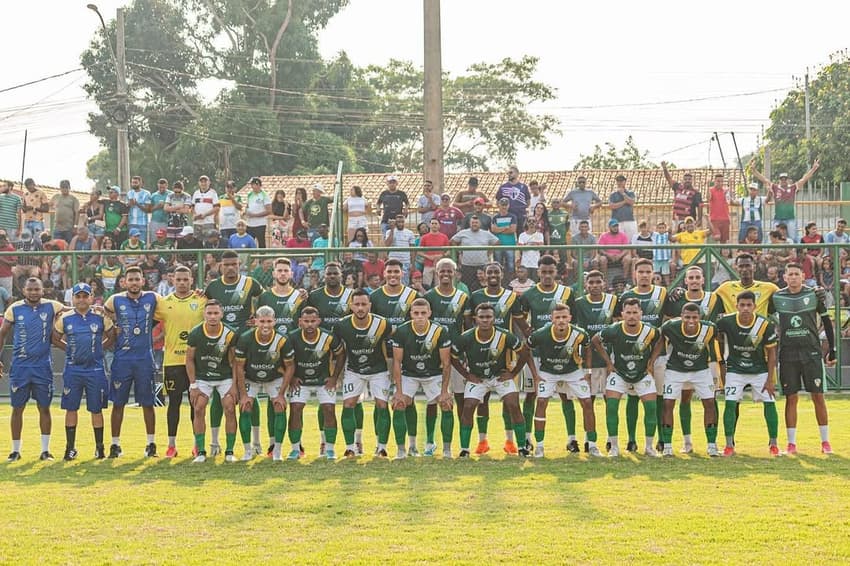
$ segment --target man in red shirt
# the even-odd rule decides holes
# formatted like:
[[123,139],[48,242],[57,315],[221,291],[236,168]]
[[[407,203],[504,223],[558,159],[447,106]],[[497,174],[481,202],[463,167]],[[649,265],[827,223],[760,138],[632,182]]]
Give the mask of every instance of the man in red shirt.
[[731,220],[730,216],[729,203],[731,199],[729,189],[724,184],[724,175],[721,173],[716,173],[714,177],[714,185],[709,188],[708,202],[709,208],[709,226],[714,239],[722,243],[728,242],[730,233],[730,224]]
[[443,194],[441,197],[441,205],[434,213],[432,218],[438,220],[440,224],[440,232],[450,239],[457,233],[459,224],[464,218],[464,213],[459,209],[451,205],[451,200],[449,194]]
[[304,228],[297,230],[296,236],[287,240],[285,247],[288,248],[311,248],[312,246],[311,242],[308,237],[308,231]]
[[631,242],[624,233],[619,231],[619,221],[612,218],[608,222],[609,231],[600,235],[597,241],[598,246],[609,245],[616,245],[621,247],[602,249],[599,258],[599,268],[607,278],[608,267],[622,266],[624,276],[626,280],[631,280],[631,266],[632,260],[628,247]]
[[666,161],[662,161],[661,164],[663,173],[674,194],[673,203],[673,209],[674,225],[676,225],[676,221],[682,221],[689,216],[694,218],[697,225],[701,224],[702,218],[702,198],[699,190],[694,187],[692,174],[686,172],[682,178],[682,182],[674,180],[668,170]]
[[[441,225],[438,219],[432,218],[430,222],[430,232],[420,237],[419,248],[436,247],[445,247],[450,245],[450,241],[448,237],[440,231]],[[435,262],[445,256],[445,252],[441,250],[428,252],[423,250],[417,253],[424,258],[423,279],[422,283],[425,287],[430,288],[434,282],[435,268]]]
[[376,275],[381,279],[383,278],[385,263],[383,260],[378,259],[378,254],[374,252],[369,252],[366,254],[367,260],[362,265],[364,278],[368,283],[371,276]]

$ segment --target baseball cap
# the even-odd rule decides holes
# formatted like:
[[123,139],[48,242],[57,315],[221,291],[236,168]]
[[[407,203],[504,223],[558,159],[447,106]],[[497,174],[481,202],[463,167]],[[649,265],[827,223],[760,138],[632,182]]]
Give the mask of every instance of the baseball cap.
[[695,219],[691,216],[687,216],[686,218],[685,216],[684,222],[695,222]]
[[121,191],[120,187],[116,186],[112,185],[114,186],[110,186],[108,190],[110,192],[117,192],[120,196],[121,192]]
[[192,226],[184,226],[180,233],[181,236],[191,235],[195,234]]
[[420,278],[422,277],[422,273],[420,271],[416,270],[411,273],[411,279],[416,278]]
[[756,182],[750,182],[748,186],[749,189],[754,189],[758,190],[759,188],[759,184]]
[[167,235],[167,230],[162,228],[158,229],[155,231],[156,236],[163,236]]
[[619,225],[619,221],[616,219],[613,218],[609,220],[608,225],[611,226]]
[[216,229],[210,229],[205,232],[205,237],[207,238],[220,237],[220,232]]
[[141,233],[139,229],[135,228],[129,230],[129,236],[132,237],[140,237]]
[[450,200],[451,198],[449,194],[445,193],[441,195],[441,200]]
[[81,282],[74,285],[72,289],[72,294],[75,295],[79,293],[85,293],[89,295],[93,293],[90,285],[83,282]]
[[482,205],[485,204],[485,200],[484,199],[479,197],[479,198],[474,199],[473,204],[477,205],[480,204]]
[[396,175],[388,175],[386,178],[387,183],[388,182],[393,181],[398,181],[398,179]]
[[778,177],[781,178],[787,178],[790,176],[786,173],[780,173]]
[[504,197],[498,200],[499,204],[510,204],[510,202],[508,198]]
[[325,191],[323,185],[320,183],[315,183],[312,189],[315,191],[320,191],[318,192],[324,193]]

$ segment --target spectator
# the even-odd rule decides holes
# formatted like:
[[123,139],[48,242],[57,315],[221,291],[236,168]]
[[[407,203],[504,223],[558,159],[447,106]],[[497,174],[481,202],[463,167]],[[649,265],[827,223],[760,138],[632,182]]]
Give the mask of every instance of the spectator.
[[420,295],[424,295],[427,291],[423,284],[423,275],[421,271],[415,270],[411,273],[411,280],[410,287],[419,293]]
[[697,224],[701,224],[702,218],[702,199],[701,194],[693,185],[693,177],[691,173],[684,173],[682,182],[675,181],[672,177],[667,168],[667,162],[662,160],[661,164],[663,173],[674,194],[673,207],[673,216],[674,220],[683,220],[688,217],[694,218]]
[[[350,196],[343,202],[343,209],[348,217],[347,226],[348,240],[352,241],[358,228],[368,229],[368,215],[371,211],[371,205],[363,196],[361,187],[355,185],[351,187]],[[426,182],[426,186],[430,186],[430,182]]]
[[[108,251],[112,251],[116,250],[115,243],[113,239],[109,236],[104,236],[100,243],[100,252]],[[101,252],[99,260],[99,263],[104,263],[104,259],[107,255]],[[116,262],[118,256],[116,254]]]
[[[95,237],[91,235],[85,225],[77,229],[77,234],[70,240],[69,249],[76,251],[99,251],[98,243]],[[98,254],[82,254],[75,257],[82,260],[83,263],[95,266],[98,264]]]
[[[688,246],[680,251],[680,265],[683,267],[689,265],[696,257],[699,253],[701,247],[705,244],[710,231],[706,229],[696,229],[696,223],[693,217],[688,217],[684,219],[685,230],[676,234],[671,237],[672,242]],[[700,262],[703,263],[704,257]]]
[[319,225],[330,225],[328,206],[334,200],[326,196],[324,188],[320,182],[313,185],[312,194],[312,198],[306,202],[303,206],[308,232],[308,236],[311,241],[317,237]]
[[833,287],[834,279],[834,273],[833,258],[830,256],[825,256],[822,261],[822,268],[819,270],[818,277],[819,286],[830,291]]
[[[178,251],[183,250],[195,250],[202,249],[203,245],[200,239],[196,235],[193,226],[184,226],[176,243],[176,248]],[[196,251],[183,251],[178,254],[178,261],[192,269],[196,268],[198,264],[198,257]]]
[[[747,230],[744,241],[741,243],[749,245],[762,244],[762,240],[758,236],[758,231],[756,227],[750,226]],[[741,252],[753,255],[754,259],[757,263],[759,257],[763,250],[760,248],[750,248],[748,249],[742,249]]]
[[[479,181],[477,177],[470,177],[467,185],[467,189],[458,193],[455,197],[453,207],[461,211],[462,215],[472,212],[474,207],[474,201],[479,198],[484,199],[487,204],[487,196],[482,192],[478,190],[479,185]],[[450,237],[454,234],[445,234]]]
[[770,267],[775,267],[778,273],[784,270],[785,266],[789,263],[796,260],[796,254],[795,250],[788,248],[778,248],[773,246],[786,243],[785,239],[779,230],[773,230],[769,233],[770,243],[773,245],[765,249],[765,252],[761,255],[760,259],[762,270],[766,273]]
[[[388,229],[385,235],[385,244],[387,247],[408,248],[412,248],[416,238],[415,234],[410,230],[405,227],[405,216],[399,213],[395,218],[395,224]],[[404,282],[406,285],[409,281],[410,269],[416,252],[412,251],[392,251],[387,255],[388,259],[395,259],[401,262],[404,275]]]
[[119,291],[118,280],[123,273],[123,269],[118,260],[117,256],[113,255],[105,255],[95,271],[96,278],[101,281],[104,291],[104,299]]
[[616,218],[611,218],[608,223],[608,231],[603,234],[599,237],[597,242],[599,246],[618,246],[616,247],[602,249],[599,258],[599,268],[608,280],[608,270],[613,267],[621,267],[623,271],[623,277],[626,279],[631,279],[631,259],[629,250],[624,247],[630,244],[629,238],[623,233],[619,231],[619,222]]
[[108,192],[108,199],[102,202],[104,211],[105,227],[105,233],[111,237],[116,245],[120,245],[127,238],[128,209],[126,205],[119,200],[120,196],[120,188],[116,186],[110,186]]
[[[440,224],[438,220],[432,218],[430,224],[428,233],[420,237],[419,248],[440,247],[447,247],[451,244],[448,237],[440,231]],[[424,249],[417,253],[423,258],[423,284],[427,287],[431,287],[435,282],[435,263],[447,254],[444,250],[428,252]]]
[[[818,228],[816,222],[810,222],[805,227],[805,235],[801,238],[801,242],[811,244],[822,244],[825,242],[823,236],[818,232]],[[806,255],[811,258],[816,268],[819,269],[822,258],[822,250],[819,248],[810,248],[806,250]]]
[[548,214],[548,210],[544,203],[541,202],[532,208],[533,213],[532,217],[536,223],[537,231],[543,236],[545,245],[550,245],[550,226]]
[[150,192],[143,188],[142,177],[134,175],[131,179],[131,188],[127,194],[128,218],[129,229],[137,228],[140,233],[140,238],[143,244],[147,243],[148,217],[151,207],[151,196]]
[[175,288],[174,281],[174,267],[167,267],[165,277],[161,280],[156,288],[156,293],[162,297],[164,297],[174,292]]
[[[17,261],[13,268],[13,274],[17,288],[22,290],[24,286],[18,283],[30,277],[40,277],[40,270],[41,260],[37,257],[23,254],[16,257]],[[13,242],[16,251],[23,252],[43,251],[42,244],[40,238],[36,238],[26,227],[21,233],[20,240]]]
[[309,280],[303,283],[303,288],[309,292],[317,289],[321,287],[322,284],[319,270],[311,268],[309,271]]
[[[232,234],[236,234],[236,225],[244,208],[242,201],[242,197],[236,193],[236,188],[235,184],[232,180],[228,180],[225,184],[225,194],[219,198],[220,209],[219,210],[219,231],[222,238],[228,240]],[[265,222],[262,227],[265,228]]]
[[188,193],[184,192],[184,186],[181,181],[177,181],[173,184],[171,193],[168,197],[164,209],[168,216],[168,238],[173,241],[181,237],[183,228],[189,225],[189,218],[192,212],[192,197]]
[[365,291],[371,295],[375,291],[381,287],[382,283],[381,275],[375,273],[371,273],[367,279],[367,287],[364,288]]
[[532,249],[526,250],[522,250],[518,267],[523,267],[527,269],[528,277],[536,282],[536,271],[540,256],[540,249],[545,243],[545,237],[537,230],[538,222],[533,218],[528,218],[525,224],[525,230],[518,236],[518,246],[536,246]]
[[714,176],[714,185],[708,190],[709,226],[715,240],[721,243],[725,243],[729,242],[731,221],[729,205],[731,201],[731,194],[727,186],[725,186],[723,173],[718,172]]
[[198,181],[198,190],[192,195],[193,227],[193,234],[203,234],[208,228],[215,228],[216,218],[220,208],[219,198],[216,192],[212,187],[209,177],[202,175]]
[[22,220],[22,201],[20,197],[12,192],[14,185],[11,181],[4,181],[0,187],[0,229],[5,230],[8,240],[12,241],[16,239],[21,230]]
[[[145,250],[144,242],[141,239],[141,231],[137,228],[133,228],[129,230],[129,238],[120,245],[120,250],[128,252],[139,252]],[[135,253],[129,253],[119,255],[119,260],[125,269],[142,262],[142,256]]]
[[564,202],[568,207],[571,212],[571,226],[572,236],[578,233],[580,221],[584,220],[588,222],[588,228],[592,233],[592,212],[602,206],[602,201],[594,191],[586,186],[587,182],[585,176],[580,176],[576,181],[576,187],[566,195]]
[[636,201],[636,197],[634,192],[626,188],[626,178],[623,174],[616,177],[616,190],[609,196],[609,207],[611,210],[611,217],[618,220],[621,232],[631,241],[632,237],[637,233],[637,225],[634,216],[633,207]]
[[262,256],[259,261],[258,264],[251,273],[250,276],[266,289],[272,286],[274,282],[274,262],[275,258],[270,256]]
[[157,191],[151,194],[150,205],[151,214],[149,225],[152,241],[159,230],[166,230],[168,226],[168,213],[164,210],[171,192],[168,188],[168,183],[167,179],[162,178],[157,181]]
[[[369,241],[367,229],[362,227],[356,229],[353,235],[353,239],[349,242],[349,247],[354,248],[368,248],[373,247],[372,241]],[[354,259],[362,263],[366,261],[366,256],[364,252],[360,252],[353,255]]]
[[49,232],[46,231],[41,233],[40,238],[42,245],[43,249],[46,244],[50,244],[50,249],[60,251],[66,251],[68,248],[68,243],[64,239],[56,238],[52,238]]
[[159,259],[164,261],[170,265],[174,263],[175,257],[173,253],[168,253],[174,250],[174,245],[172,241],[167,238],[167,230],[164,228],[158,228],[155,234],[155,239],[148,248],[157,251]]
[[[490,262],[488,250],[473,250],[461,249],[459,263],[462,280],[472,292],[481,288],[476,275],[477,270]],[[470,227],[456,233],[451,240],[451,244],[464,248],[474,246],[492,246],[499,243],[499,239],[489,231],[482,228],[478,217],[474,214],[470,219]]]
[[365,283],[363,271],[363,265],[361,261],[356,260],[351,252],[345,252],[343,255],[343,262],[341,266],[344,281],[348,276],[353,276],[354,280],[354,288],[362,288]]
[[352,273],[343,273],[343,287],[353,290],[360,288],[358,284],[357,276]]
[[753,176],[768,187],[768,203],[775,201],[773,226],[777,225],[781,222],[786,224],[789,237],[796,243],[798,237],[797,232],[795,208],[796,191],[808,182],[820,167],[820,163],[817,158],[811,167],[800,180],[789,184],[789,177],[787,173],[780,173],[779,178],[779,184],[773,183],[755,169],[755,160],[750,161],[750,165]]
[[146,290],[155,291],[165,276],[167,269],[166,264],[160,260],[157,254],[145,254],[142,262],[140,265],[143,274]]
[[[327,225],[323,224],[318,227],[318,233],[317,237],[313,239],[311,247],[315,249],[325,249],[330,247],[329,234],[329,230]],[[314,257],[310,267],[323,272],[325,266],[327,253],[322,253]]]
[[572,237],[571,244],[576,245],[583,246],[583,264],[581,269],[577,269],[577,260],[571,260],[572,271],[577,272],[583,270],[597,269],[599,265],[598,252],[595,247],[597,243],[597,239],[590,231],[590,220],[580,220],[578,223],[578,232]]
[[[414,247],[419,248],[420,246],[421,239],[424,235],[428,234],[430,230],[429,225],[421,221],[417,226],[416,233],[416,238],[414,242]],[[421,272],[424,267],[424,257],[421,253],[416,253],[413,268],[414,269]]]
[[638,233],[631,238],[631,245],[636,247],[632,251],[633,262],[638,259],[645,259],[654,260],[653,251],[651,247],[645,245],[654,243],[655,239],[655,234],[649,230],[647,221],[641,221],[638,227]]
[[767,267],[765,280],[770,283],[772,283],[781,289],[787,286],[784,281],[784,278],[780,276],[780,271],[779,267],[775,265],[770,265],[772,266]]
[[529,270],[525,267],[521,265],[516,269],[516,278],[509,282],[508,287],[518,295],[520,296],[530,289],[536,284],[534,280],[529,277]]
[[528,185],[531,197],[529,200],[529,204],[528,208],[533,211],[538,203],[545,203],[545,184],[539,184],[537,180],[532,180]]
[[101,200],[101,191],[95,187],[90,194],[90,199],[79,213],[82,218],[80,225],[86,225],[90,234],[93,236],[101,243],[105,233],[105,215],[104,206]]
[[[251,178],[251,190],[247,196],[247,205],[245,208],[244,215],[246,223],[247,231],[256,241],[257,247],[264,248],[267,246],[266,237],[266,230],[268,222],[267,217],[272,213],[272,204],[270,198],[262,189],[262,180],[258,177]],[[323,209],[327,216],[327,204]],[[332,199],[324,199],[329,202]]]
[[759,188],[758,183],[753,182],[748,185],[748,196],[737,200],[741,207],[739,234],[738,241],[742,244],[747,237],[747,232],[751,226],[757,229],[757,238],[760,243],[763,239],[762,226],[762,220],[764,216],[764,209],[767,198],[758,195]]
[[60,193],[54,196],[51,201],[51,207],[54,217],[54,222],[53,237],[64,240],[67,244],[73,236],[79,211],[79,202],[76,197],[70,195],[70,183],[67,179],[60,181]]
[[420,222],[428,226],[430,225],[430,221],[433,216],[433,214],[441,204],[441,200],[439,196],[433,192],[433,184],[431,180],[426,180],[423,185],[423,193],[418,200],[418,210],[420,218]]
[[473,212],[466,215],[463,220],[461,226],[462,229],[468,229],[470,226],[470,220],[473,215],[478,217],[480,223],[481,229],[490,231],[492,228],[492,217],[485,212],[484,213],[485,200],[481,198],[478,198],[473,201]]
[[282,190],[276,190],[271,203],[271,213],[268,218],[271,220],[272,232],[272,247],[284,247],[286,241],[293,233],[291,229],[293,216],[292,215],[292,207],[286,203],[286,193]]
[[380,286],[383,276],[385,266],[385,262],[378,258],[378,254],[373,252],[368,252],[366,255],[367,259],[363,264],[363,270],[367,283],[372,280],[373,276],[377,276]]
[[[382,214],[380,223],[381,229],[381,234],[384,235],[391,229],[392,225],[391,221],[399,215],[406,217],[408,213],[409,200],[407,194],[403,191],[398,190],[398,178],[394,175],[389,175],[386,179],[388,189],[381,192],[377,201],[377,206],[382,209]],[[388,247],[390,244],[385,242]]]
[[[202,247],[205,249],[212,250],[229,249],[229,241],[222,238],[219,230],[213,228],[208,230],[202,235],[203,237]],[[239,267],[245,268],[246,266],[243,265]],[[247,238],[251,236],[246,234]]]
[[509,212],[509,199],[503,198],[498,201],[498,210],[492,219],[491,232],[498,238],[500,247],[494,250],[494,261],[502,265],[505,273],[505,280],[511,280],[515,266],[515,249],[504,249],[500,246],[515,246],[517,242],[517,220],[516,215]]
[[295,191],[294,200],[291,213],[292,217],[292,224],[290,232],[293,238],[301,228],[307,229],[308,225],[304,210],[304,206],[307,200],[306,190],[302,187],[298,187]]
[[[569,243],[568,235],[569,233],[569,216],[566,210],[562,206],[562,202],[560,198],[553,198],[551,202],[552,208],[548,211],[549,231],[549,243],[552,245],[565,245]],[[558,250],[559,264],[566,265],[568,258],[568,253],[564,250]]]
[[433,218],[440,222],[440,231],[449,238],[452,238],[458,230],[459,223],[463,220],[464,216],[463,212],[458,208],[451,205],[448,193],[441,196],[441,206],[434,213]]
[[286,248],[295,249],[308,249],[312,247],[311,242],[309,238],[307,228],[300,228],[296,233],[295,237],[289,239],[286,244]]
[[[846,230],[846,220],[842,218],[836,221],[836,226],[834,230],[827,233],[824,238],[824,242],[827,244],[845,244],[850,243],[850,235]],[[825,247],[824,252],[825,256],[831,255],[831,250]],[[846,253],[846,248],[840,248],[842,258]]]
[[519,181],[519,170],[514,164],[508,168],[508,181],[500,186],[496,194],[496,199],[499,200],[506,197],[509,201],[509,212],[513,213],[517,218],[518,227],[521,226],[525,229],[525,219],[527,215],[527,210],[531,197],[528,187],[523,183]]
[[[15,256],[0,256],[0,288],[5,289],[11,297],[14,286],[13,266],[17,263]],[[9,240],[8,232],[4,228],[0,228],[0,252],[11,252],[15,251],[15,247]]]
[[[672,249],[653,248],[652,252],[653,268],[654,272],[660,275],[665,286],[669,285],[672,278],[676,273],[672,258]],[[657,223],[655,232],[653,234],[653,243],[656,245],[671,245],[671,235],[666,223],[662,220]]]
[[24,214],[24,227],[34,236],[39,234],[44,231],[43,213],[48,212],[50,208],[48,199],[45,193],[37,187],[33,179],[27,178],[24,183],[27,191],[24,195],[22,210]]
[[240,219],[236,223],[236,232],[230,235],[227,241],[227,247],[233,249],[258,248],[258,241],[247,231],[248,227],[246,221]]

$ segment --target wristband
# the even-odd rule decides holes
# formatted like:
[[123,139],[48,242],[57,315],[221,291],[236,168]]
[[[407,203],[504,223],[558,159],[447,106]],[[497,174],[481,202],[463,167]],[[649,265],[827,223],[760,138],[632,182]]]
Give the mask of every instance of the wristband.
[[195,389],[199,389],[199,384],[196,382],[194,382],[190,384],[189,387],[190,390]]

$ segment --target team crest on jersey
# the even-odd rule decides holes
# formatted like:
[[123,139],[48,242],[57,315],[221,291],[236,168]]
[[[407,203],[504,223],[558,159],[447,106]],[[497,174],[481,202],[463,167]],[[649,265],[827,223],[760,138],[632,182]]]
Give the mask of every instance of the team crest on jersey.
[[[90,325],[90,329],[92,333],[94,333],[96,332],[98,328],[97,324],[94,324],[94,323]],[[70,327],[69,328],[70,330]]]
[[46,322],[48,315],[47,313],[40,313],[39,315],[40,319],[44,322]]
[[145,303],[143,306],[143,307],[146,312],[150,312],[151,308],[151,306],[149,303]]
[[804,297],[803,300],[804,305],[808,306],[809,305],[810,299],[809,297]]
[[73,331],[73,324],[68,324],[67,331],[69,333]]
[[63,388],[63,395],[67,396],[68,395],[70,394],[71,390],[70,388]]
[[190,310],[195,311],[197,311],[199,307],[200,306],[196,303],[190,303],[189,308],[190,306]]

